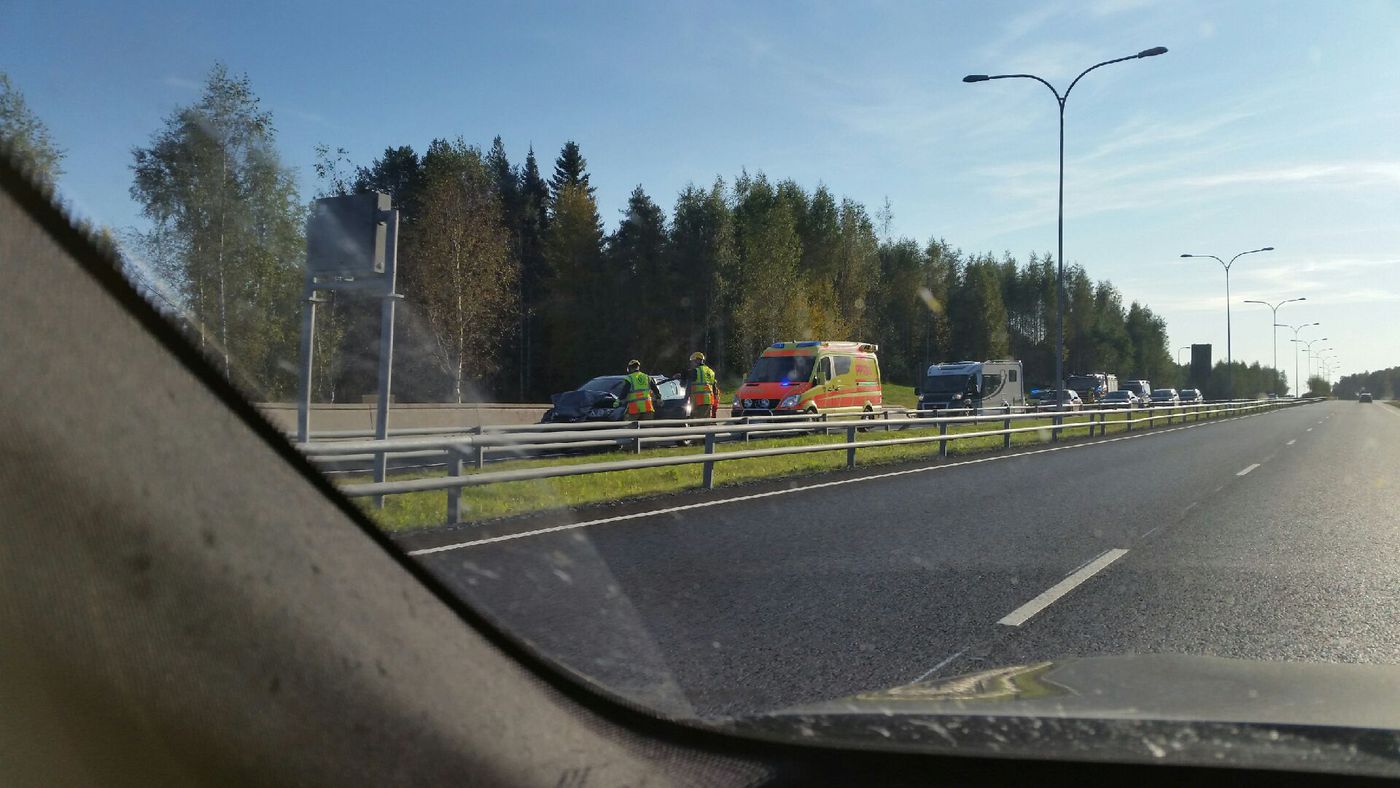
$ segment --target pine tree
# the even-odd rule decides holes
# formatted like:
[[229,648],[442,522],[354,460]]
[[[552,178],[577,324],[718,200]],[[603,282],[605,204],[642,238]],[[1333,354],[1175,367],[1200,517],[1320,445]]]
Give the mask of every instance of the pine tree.
[[541,319],[546,301],[545,283],[548,277],[548,264],[545,258],[545,239],[548,228],[550,195],[547,183],[542,179],[532,145],[528,152],[520,179],[521,349],[521,365],[524,375],[522,398],[541,398],[550,393],[541,384],[545,379],[543,372],[548,359],[545,345],[544,324]]
[[725,329],[728,324],[726,275],[733,270],[735,258],[733,214],[728,204],[724,181],[717,179],[709,190],[687,186],[677,198],[672,219],[668,254],[682,286],[678,299],[672,306],[679,322],[678,331],[686,347],[706,352],[709,363],[721,376],[734,375],[727,352]]
[[583,186],[564,184],[556,196],[554,210],[544,248],[545,258],[549,265],[548,298],[543,314],[547,324],[549,362],[545,380],[552,392],[569,389],[604,370],[620,370],[628,360],[627,350],[616,343],[611,328],[616,316],[607,309],[613,303],[612,280],[604,271],[601,221],[594,201]]
[[587,163],[575,141],[569,140],[564,145],[555,163],[554,173],[550,181],[550,192],[556,204],[561,191],[567,186],[579,188],[592,200],[595,196],[595,190],[589,183],[589,175],[586,170]]
[[682,283],[671,266],[671,259],[666,253],[667,232],[663,213],[639,184],[631,194],[618,229],[608,239],[608,272],[615,282],[609,291],[619,297],[616,310],[618,329],[615,335],[632,349],[631,353],[658,369],[680,370],[683,350],[677,333],[674,307],[679,299]]

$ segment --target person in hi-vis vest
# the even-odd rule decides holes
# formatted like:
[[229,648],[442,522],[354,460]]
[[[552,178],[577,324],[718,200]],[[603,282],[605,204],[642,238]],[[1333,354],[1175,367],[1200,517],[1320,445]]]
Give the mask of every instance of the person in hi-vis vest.
[[687,387],[692,407],[691,416],[698,418],[709,418],[713,416],[720,399],[720,392],[714,370],[706,365],[704,353],[695,351],[690,357],[691,372]]
[[655,407],[651,391],[651,380],[641,369],[641,362],[635,359],[628,362],[626,378],[630,386],[626,398],[626,420],[648,420],[654,418]]

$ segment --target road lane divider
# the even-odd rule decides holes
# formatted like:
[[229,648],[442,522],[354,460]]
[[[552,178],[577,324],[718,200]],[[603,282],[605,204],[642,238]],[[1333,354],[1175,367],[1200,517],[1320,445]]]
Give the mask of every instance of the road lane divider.
[[1291,446],[1297,443],[1297,439],[1290,439],[1286,444],[1287,446]]
[[1248,466],[1235,474],[1241,477],[1246,475],[1256,469],[1260,467],[1260,463],[1255,463]]
[[1019,627],[1036,615],[1128,553],[1127,549],[1114,548],[1107,551],[1069,575],[1058,583],[1001,619],[996,623],[1007,626]]

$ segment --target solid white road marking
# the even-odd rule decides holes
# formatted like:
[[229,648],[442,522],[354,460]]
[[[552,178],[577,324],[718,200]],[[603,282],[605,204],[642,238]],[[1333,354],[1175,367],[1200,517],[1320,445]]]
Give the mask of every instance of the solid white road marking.
[[1310,427],[1306,429],[1307,432],[1311,432],[1313,429],[1313,427]]
[[1297,443],[1296,439],[1290,439],[1286,444],[1286,445],[1291,446]]
[[456,543],[442,546],[408,551],[406,555],[417,556],[589,527],[674,513],[825,488],[914,474],[953,469],[971,465],[1001,461],[1042,454],[1103,445],[1123,441],[1151,437],[1181,431],[1218,425],[1232,421],[1257,417],[1261,412],[1239,416],[1099,440],[1091,442],[1054,447],[921,467],[747,495],[567,524],[529,531]]
[[1115,548],[1107,551],[1044,592],[1001,619],[997,623],[1008,626],[1020,626],[1053,603],[1127,553],[1128,550]]
[[1250,465],[1237,473],[1236,476],[1242,476],[1246,475],[1261,466],[1257,463],[1256,463]]

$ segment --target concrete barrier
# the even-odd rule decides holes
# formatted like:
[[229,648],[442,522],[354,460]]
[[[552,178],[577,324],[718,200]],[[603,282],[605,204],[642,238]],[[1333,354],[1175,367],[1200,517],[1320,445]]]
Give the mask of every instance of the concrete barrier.
[[[396,403],[391,406],[389,424],[391,429],[453,427],[469,428],[486,424],[536,424],[549,406],[544,404],[458,403]],[[371,403],[313,404],[310,419],[310,434],[335,430],[373,430],[375,426],[375,406]],[[280,429],[287,432],[295,431],[297,408],[295,403],[261,403],[256,407]]]

